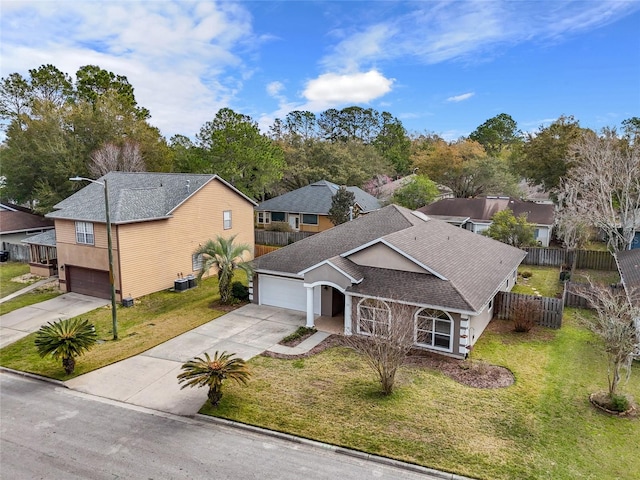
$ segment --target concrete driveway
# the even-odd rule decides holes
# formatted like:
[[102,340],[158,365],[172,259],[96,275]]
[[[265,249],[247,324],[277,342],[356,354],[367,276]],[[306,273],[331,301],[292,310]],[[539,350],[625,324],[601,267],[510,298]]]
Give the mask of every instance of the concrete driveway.
[[212,356],[216,351],[234,353],[246,360],[261,353],[276,344],[284,337],[305,324],[305,313],[272,307],[249,304],[240,308],[140,354],[65,382],[69,388],[86,393],[179,415],[195,415],[207,400],[207,388],[188,388],[181,390],[176,378],[183,363],[206,352]]
[[4,315],[0,316],[0,348],[16,341],[35,331],[48,322],[77,316],[109,304],[111,300],[107,300],[75,293],[67,293],[46,301],[19,309]]

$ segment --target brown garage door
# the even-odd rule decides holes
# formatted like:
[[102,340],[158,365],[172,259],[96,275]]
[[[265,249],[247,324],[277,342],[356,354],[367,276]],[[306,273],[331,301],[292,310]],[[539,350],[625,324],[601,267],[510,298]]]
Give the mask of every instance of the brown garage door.
[[111,293],[109,279],[109,272],[72,266],[67,266],[67,270],[66,277],[69,291],[78,293],[107,299],[111,298]]

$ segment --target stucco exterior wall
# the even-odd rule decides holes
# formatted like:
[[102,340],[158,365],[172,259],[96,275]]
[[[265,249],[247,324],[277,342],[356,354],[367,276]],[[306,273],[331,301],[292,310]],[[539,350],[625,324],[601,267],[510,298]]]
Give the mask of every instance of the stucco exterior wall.
[[[215,239],[217,235],[227,238],[236,234],[235,243],[248,245],[250,249],[246,256],[247,261],[252,257],[254,249],[254,228],[253,205],[218,181],[214,180],[206,185],[174,211],[172,218],[156,221],[119,225],[118,238],[121,248],[120,256],[122,292],[125,296],[137,297],[161,290],[171,288],[179,273],[185,275],[198,273],[193,270],[192,253],[209,239]],[[226,209],[232,211],[232,228],[227,230],[223,229],[223,213]]]
[[413,262],[387,246],[381,243],[377,243],[361,251],[351,254],[348,259],[359,265],[382,268],[394,270],[407,271],[422,273],[427,273],[424,269],[417,265]]
[[[428,348],[421,345],[414,344],[415,348],[417,348],[457,358],[465,358],[466,350],[462,353],[459,348],[461,340],[460,336],[461,314],[449,312],[448,313],[452,320],[452,342],[451,344],[452,350],[449,352],[433,348]],[[358,335],[358,305],[363,297],[351,296],[351,334]],[[415,327],[415,316],[418,311],[422,310],[422,306],[415,305],[412,309],[412,319]]]
[[[94,245],[76,244],[75,221],[55,219],[57,256],[58,260],[60,285],[62,290],[66,290],[66,266],[75,266],[105,271],[109,271],[108,252],[108,245],[106,229],[106,224],[94,223]],[[117,230],[118,226],[112,224],[112,232],[114,267],[114,280],[117,297],[122,298],[117,294],[120,290],[118,256],[119,250]]]
[[306,273],[304,277],[304,282],[310,284],[320,281],[324,283],[328,282],[336,284],[344,289],[351,285],[351,281],[346,277],[334,268],[326,264]]

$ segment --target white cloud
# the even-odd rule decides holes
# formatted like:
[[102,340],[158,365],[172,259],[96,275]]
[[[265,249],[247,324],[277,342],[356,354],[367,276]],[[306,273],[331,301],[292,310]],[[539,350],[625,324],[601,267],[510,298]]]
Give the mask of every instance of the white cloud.
[[476,94],[473,92],[469,92],[467,93],[466,93],[455,96],[448,97],[446,100],[449,102],[459,102],[464,101],[474,96]]
[[307,99],[308,109],[314,111],[322,110],[335,106],[350,104],[367,103],[390,92],[394,80],[385,77],[375,69],[370,71],[345,74],[327,73],[307,82],[303,95]]
[[284,88],[284,84],[282,82],[276,81],[272,81],[274,82],[269,83],[266,88],[267,93],[272,97],[279,97],[280,93]]
[[93,64],[127,77],[133,86],[139,104],[150,109],[153,123],[166,135],[180,133],[191,136],[222,107],[226,107],[252,73],[239,54],[249,52],[261,41],[253,34],[250,15],[242,4],[232,3],[143,2],[57,1],[52,9],[52,2],[26,2],[3,2],[2,30],[3,36],[0,52],[2,59],[2,77],[14,72],[26,74],[28,69],[50,63],[73,76],[80,66]]
[[546,41],[609,24],[638,8],[638,3],[614,0],[602,1],[528,2],[473,0],[456,2],[444,1],[416,2],[410,12],[368,25],[362,25],[356,32],[340,41],[321,62],[325,67],[334,71],[367,69],[378,62],[393,59],[414,57],[425,63],[430,64],[454,60],[481,61],[497,53],[499,48],[532,40]]

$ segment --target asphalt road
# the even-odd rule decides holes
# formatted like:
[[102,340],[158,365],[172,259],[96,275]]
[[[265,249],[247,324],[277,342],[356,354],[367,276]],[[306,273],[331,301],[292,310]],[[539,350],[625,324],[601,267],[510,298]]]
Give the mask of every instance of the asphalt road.
[[0,478],[16,480],[27,479],[154,479],[262,479],[296,480],[330,479],[351,480],[370,479],[418,479],[439,478],[337,453],[325,448],[295,443],[261,434],[210,423],[205,421],[162,414],[76,392],[45,382],[2,372],[0,376]]

